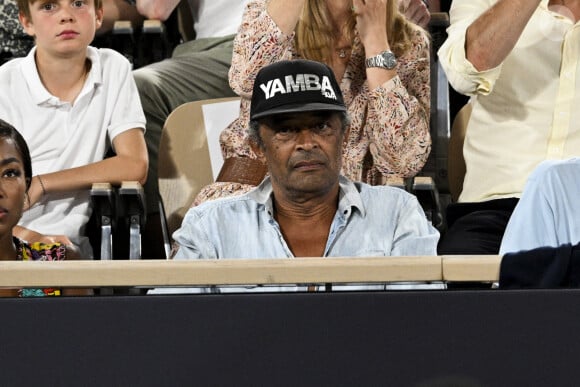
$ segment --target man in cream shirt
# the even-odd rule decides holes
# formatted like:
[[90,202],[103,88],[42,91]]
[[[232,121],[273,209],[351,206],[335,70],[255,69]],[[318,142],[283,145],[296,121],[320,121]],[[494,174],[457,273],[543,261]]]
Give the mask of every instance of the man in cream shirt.
[[451,25],[448,31],[448,39],[441,48],[438,54],[450,82],[457,91],[470,96],[473,109],[469,122],[463,151],[467,170],[459,203],[451,205],[448,211],[451,224],[448,232],[439,245],[439,254],[497,254],[505,228],[529,175],[540,162],[549,159],[564,159],[580,154],[580,91],[579,83],[580,33],[577,22],[580,16],[580,0],[567,0],[565,6],[561,0],[455,0],[450,8]]

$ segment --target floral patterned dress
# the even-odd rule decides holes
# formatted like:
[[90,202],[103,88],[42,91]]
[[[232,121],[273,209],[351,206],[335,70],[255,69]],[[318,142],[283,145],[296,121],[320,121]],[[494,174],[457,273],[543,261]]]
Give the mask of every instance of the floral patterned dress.
[[[64,260],[66,255],[66,246],[60,243],[48,244],[37,242],[30,244],[15,237],[13,238],[17,251],[17,261],[57,261]],[[61,292],[60,289],[49,288],[41,289],[26,288],[19,290],[19,297],[31,297],[54,296],[60,296]]]
[[[359,38],[355,37],[350,58],[340,85],[351,122],[346,134],[343,150],[342,174],[354,181],[362,181],[372,185],[387,184],[390,176],[403,177],[414,176],[422,169],[430,153],[431,141],[429,129],[430,103],[430,73],[429,38],[423,30],[417,29],[412,37],[412,48],[398,58],[397,76],[373,90],[369,90],[366,74],[364,48]],[[298,58],[294,44],[294,34],[286,35],[281,31],[267,12],[265,0],[256,0],[249,3],[239,31],[235,39],[233,56],[229,76],[231,88],[241,97],[240,116],[221,133],[220,140],[223,157],[257,157],[250,148],[247,138],[251,95],[256,74],[264,66],[278,61]],[[236,183],[218,182],[205,187],[196,198],[195,205],[207,200],[247,191],[254,187]]]

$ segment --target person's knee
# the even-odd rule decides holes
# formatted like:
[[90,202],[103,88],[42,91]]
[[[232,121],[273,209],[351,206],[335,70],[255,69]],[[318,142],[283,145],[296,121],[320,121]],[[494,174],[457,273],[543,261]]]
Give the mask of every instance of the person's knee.
[[156,72],[152,69],[147,68],[147,66],[133,71],[133,76],[138,90],[141,98],[150,98],[154,96],[159,94],[161,82],[158,81],[159,78]]

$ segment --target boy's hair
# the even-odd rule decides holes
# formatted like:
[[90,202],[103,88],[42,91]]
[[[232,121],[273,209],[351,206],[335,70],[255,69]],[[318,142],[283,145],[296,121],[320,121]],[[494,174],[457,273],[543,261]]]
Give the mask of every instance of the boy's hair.
[[[30,8],[31,7],[29,6],[40,0],[17,0],[17,3],[19,11],[22,14],[27,18],[30,19]],[[102,8],[102,0],[94,0],[94,4],[96,10]]]

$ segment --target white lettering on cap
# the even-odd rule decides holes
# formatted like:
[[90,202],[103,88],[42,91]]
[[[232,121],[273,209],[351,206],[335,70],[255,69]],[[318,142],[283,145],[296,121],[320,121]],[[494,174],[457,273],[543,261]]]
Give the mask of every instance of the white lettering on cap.
[[267,100],[279,94],[285,94],[306,91],[315,91],[320,90],[322,95],[323,95],[327,98],[336,100],[337,98],[330,79],[326,76],[322,76],[322,81],[320,81],[320,77],[315,74],[298,74],[294,77],[291,75],[286,76],[283,80],[278,78],[268,81],[267,84],[261,84],[260,87],[264,93]]

